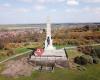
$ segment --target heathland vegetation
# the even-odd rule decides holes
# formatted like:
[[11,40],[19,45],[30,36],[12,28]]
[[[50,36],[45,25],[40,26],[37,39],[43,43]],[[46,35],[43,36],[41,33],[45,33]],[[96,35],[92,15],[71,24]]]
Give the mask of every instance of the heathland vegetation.
[[[58,48],[56,49],[63,48],[69,46],[78,46],[77,49],[71,49],[67,50],[69,61],[69,68],[65,69],[61,69],[55,68],[55,71],[52,73],[47,72],[43,72],[33,71],[32,75],[29,77],[22,76],[20,77],[15,78],[7,77],[0,75],[0,80],[99,80],[100,78],[99,76],[100,72],[100,63],[99,65],[100,59],[100,46],[91,46],[91,44],[100,44],[100,25],[98,24],[89,24],[79,25],[81,24],[76,25],[75,23],[75,27],[73,24],[74,27],[67,27],[59,25],[61,26],[59,27],[53,27],[52,32],[53,44]],[[44,46],[44,42],[46,34],[46,31],[44,27],[36,27],[34,28],[30,27],[32,28],[12,29],[1,29],[0,32],[0,61],[1,61],[13,55],[18,54],[25,52],[29,50],[28,48],[43,48]],[[4,65],[1,64],[0,67],[0,72],[5,69]],[[83,46],[83,45],[87,45],[88,46]],[[70,24],[69,26],[71,26]],[[78,27],[76,27],[77,25]],[[80,28],[79,26],[80,25]],[[60,77],[61,76],[63,77]]]
[[[44,46],[44,42],[46,34],[46,31],[44,27],[39,27],[27,28],[23,28],[23,27],[20,29],[21,28],[17,29],[6,29],[1,28],[0,31],[0,60],[2,60],[5,56],[5,58],[18,53],[24,52],[28,50],[27,48],[35,48],[33,47],[43,48]],[[81,24],[79,28],[79,24],[77,28],[76,25],[76,24],[71,26],[74,26],[73,27],[63,26],[60,25],[60,27],[53,27],[52,29],[52,33],[53,43],[57,48],[61,48],[63,47],[77,45],[77,46],[82,45],[92,44],[96,44],[100,43],[100,25],[96,24],[86,25],[84,23],[83,27]],[[70,26],[72,25],[68,25]]]

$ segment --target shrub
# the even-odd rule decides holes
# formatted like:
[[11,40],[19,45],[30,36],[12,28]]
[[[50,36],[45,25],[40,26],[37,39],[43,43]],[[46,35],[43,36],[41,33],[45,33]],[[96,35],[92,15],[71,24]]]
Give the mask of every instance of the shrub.
[[7,56],[9,56],[15,54],[15,53],[13,49],[9,49],[7,52]]
[[3,49],[5,44],[1,42],[0,43],[0,49]]
[[93,58],[89,55],[82,55],[81,57],[85,58],[89,64],[93,64]]
[[96,57],[94,58],[93,59],[93,63],[96,64],[100,63],[100,59]]
[[80,57],[78,56],[74,58],[74,62],[78,64],[81,64]]
[[88,62],[88,60],[82,56],[80,57],[81,65],[86,65]]
[[83,55],[79,57],[80,56],[78,56],[74,58],[74,62],[81,65],[85,65],[89,63],[89,64],[93,64],[93,58],[91,56],[87,55]]
[[96,54],[99,59],[100,57],[100,48],[96,49],[95,50]]

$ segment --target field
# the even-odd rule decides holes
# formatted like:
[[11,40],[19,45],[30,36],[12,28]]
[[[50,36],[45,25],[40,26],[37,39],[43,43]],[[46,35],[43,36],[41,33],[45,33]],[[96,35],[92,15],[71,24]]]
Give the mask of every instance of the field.
[[30,77],[24,77],[24,76],[17,78],[18,77],[14,78],[8,77],[0,76],[0,80],[100,80],[100,74],[99,76],[100,72],[100,64],[96,65],[91,65],[93,66],[90,65],[86,66],[87,70],[85,71],[70,70],[66,69],[55,69],[55,71],[53,72],[44,72],[34,71]]
[[[35,31],[34,29],[24,30],[22,28],[22,32],[16,31],[7,31],[10,33],[7,33],[8,34],[8,38],[6,40],[6,38],[1,36],[0,47],[0,61],[4,60],[14,55],[18,54],[18,55],[22,53],[26,52],[30,49],[27,48],[43,48],[44,44],[45,36],[45,31],[41,33],[41,30]],[[75,69],[75,70],[67,68],[60,69],[58,68],[54,68],[56,69],[52,72],[45,71],[41,72],[37,71],[33,71],[31,76],[27,77],[23,76],[15,77],[7,77],[0,74],[0,80],[100,80],[100,64],[87,64],[89,65],[81,66],[80,67],[80,68],[84,68],[84,66],[86,70],[79,70]],[[87,26],[83,26],[85,27],[73,29],[63,28],[59,28],[55,31],[56,30],[52,31],[54,35],[53,34],[54,43],[53,43],[57,49],[63,48],[65,47],[69,47],[77,45],[86,45],[96,43],[94,44],[99,44],[100,42],[100,32],[99,34],[100,29],[99,27],[95,28],[90,28],[89,31]],[[80,56],[84,54],[80,52],[75,49],[68,49],[67,51],[69,59],[72,59],[76,57],[76,56]],[[5,65],[4,64],[0,64],[0,73],[5,69]],[[100,54],[100,47],[94,47],[96,48],[96,52],[99,52]],[[5,29],[4,31],[2,31],[1,35],[6,35],[6,33]],[[27,56],[25,55],[12,59],[15,60],[16,60],[20,58],[20,57]],[[10,49],[14,51],[14,53],[15,54],[10,54],[11,52],[9,52]],[[16,34],[20,34],[18,35],[13,35],[13,33]],[[10,35],[11,33],[12,32],[13,37]],[[7,55],[8,51],[9,53],[10,55]],[[24,31],[24,35],[23,33]],[[9,43],[6,43],[7,42]]]
[[[29,51],[29,49],[25,48],[16,48],[15,50],[14,48],[15,54],[9,56],[1,55],[0,56],[0,61],[1,61],[10,57],[14,55],[23,53],[27,51]],[[6,53],[6,51],[5,50],[1,50],[0,52],[2,52]]]
[[[91,65],[93,66],[90,65],[88,66],[86,71],[76,71],[65,69],[56,69],[53,73],[45,72],[33,72],[32,76],[30,77],[26,77],[18,78],[18,80],[99,80],[100,78],[99,76],[100,72],[100,65]],[[95,68],[95,72],[94,70]],[[15,80],[17,80],[16,78]]]
[[[37,47],[38,44],[34,42],[30,45],[30,44],[26,46],[19,47],[15,48],[13,48],[10,50],[14,52],[14,54],[7,56],[7,51],[10,51],[8,50],[0,50],[0,61],[1,61],[10,57],[14,55],[20,54],[26,52],[30,50],[30,49],[27,48],[33,48]],[[4,53],[4,55],[1,54]],[[21,43],[20,45],[22,45]]]
[[[23,76],[12,78],[14,77],[7,77],[0,75],[0,80],[100,80],[100,74],[99,76],[100,72],[100,64],[94,64],[90,65],[83,66],[86,67],[86,70],[81,71],[79,70],[73,70],[66,68],[63,69],[55,68],[54,72],[45,72],[47,71],[41,72],[37,71],[33,71],[32,75],[28,77]],[[74,49],[75,50],[67,50],[69,57],[69,58],[73,58],[73,57],[82,55],[82,53],[81,53]],[[3,65],[0,65],[0,69],[2,70],[0,70],[1,72],[4,67]],[[83,67],[82,65],[81,67]]]

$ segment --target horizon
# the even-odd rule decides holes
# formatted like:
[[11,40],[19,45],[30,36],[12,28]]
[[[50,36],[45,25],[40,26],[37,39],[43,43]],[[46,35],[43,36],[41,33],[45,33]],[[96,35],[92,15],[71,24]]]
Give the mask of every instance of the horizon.
[[[68,22],[70,23],[65,22],[61,22],[57,23],[56,21],[56,23],[52,22],[51,24],[55,24],[53,25],[58,24],[71,24],[69,25],[76,24],[100,24],[100,22],[72,22],[74,23]],[[18,24],[14,23],[4,24],[0,24],[0,26],[3,25],[40,25],[38,24],[45,25],[46,23],[47,22],[43,23],[16,23]]]

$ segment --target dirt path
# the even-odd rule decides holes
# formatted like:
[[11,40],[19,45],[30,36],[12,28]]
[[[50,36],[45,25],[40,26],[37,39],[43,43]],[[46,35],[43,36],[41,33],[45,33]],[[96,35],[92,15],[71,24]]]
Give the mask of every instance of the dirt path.
[[31,51],[31,50],[24,53],[17,54],[6,59],[0,62],[0,64],[1,64],[7,61],[20,56],[26,54],[30,53]]
[[[87,46],[99,46],[100,44],[90,44],[92,45],[88,44],[90,45],[79,45],[84,47]],[[74,46],[70,47],[65,47],[65,49],[74,49],[78,47],[79,46]],[[62,49],[64,49],[63,47]]]
[[5,63],[5,65],[6,69],[2,72],[1,73],[2,75],[7,76],[13,77],[24,76],[30,76],[31,75],[33,70],[33,66],[29,64],[28,65],[27,58],[28,57],[23,57],[25,58],[22,58],[18,60],[11,60]]

